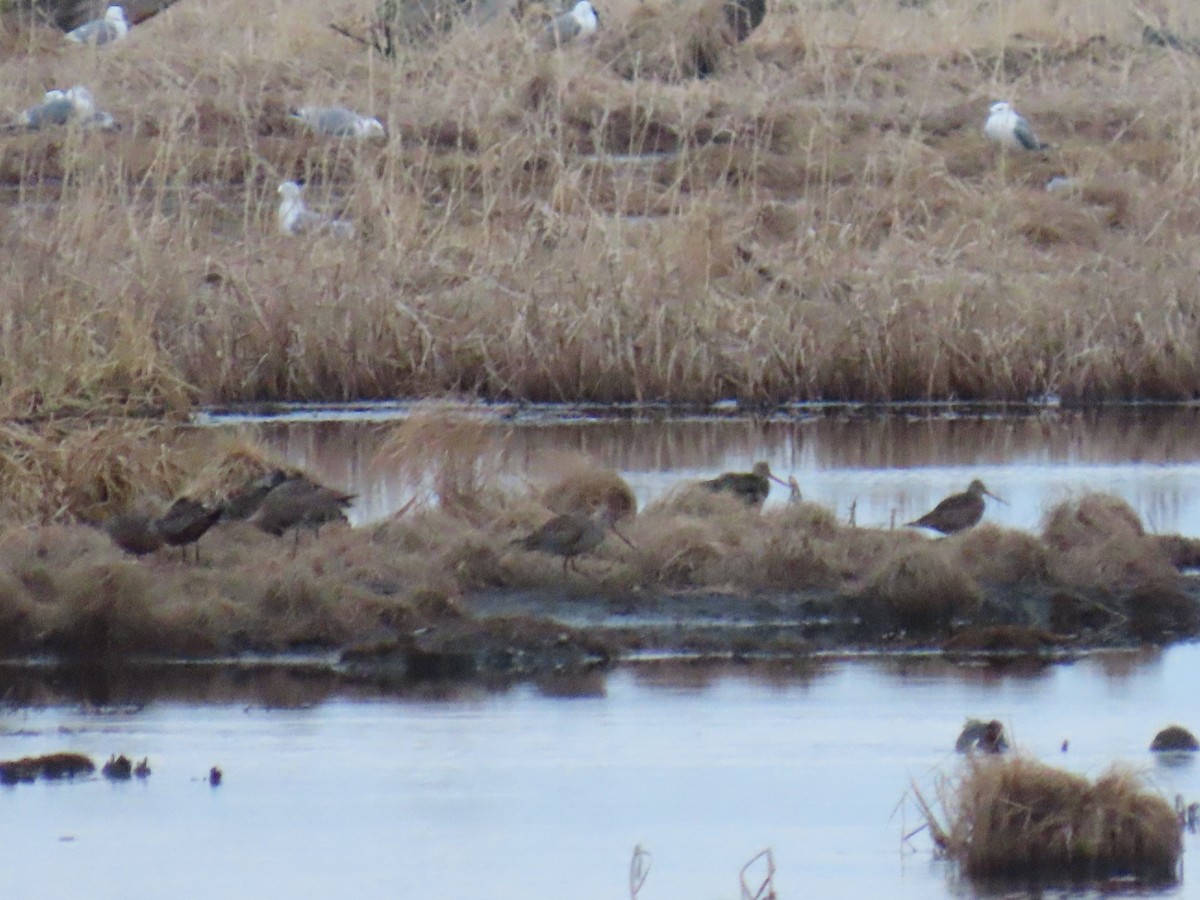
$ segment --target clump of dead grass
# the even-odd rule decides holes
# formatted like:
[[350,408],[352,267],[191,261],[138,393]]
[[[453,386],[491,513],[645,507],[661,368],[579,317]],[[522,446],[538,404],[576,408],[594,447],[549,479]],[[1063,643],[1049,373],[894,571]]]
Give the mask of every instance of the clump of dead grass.
[[1155,537],[1146,533],[1135,512],[1122,499],[1109,495],[1093,493],[1057,505],[1047,514],[1041,537],[1051,551],[1048,557],[1049,576],[1061,584],[1101,591],[1125,590],[1144,585],[1156,585],[1162,588],[1178,585],[1179,577],[1167,548]]
[[1130,771],[1113,768],[1094,781],[1017,754],[1001,758],[967,758],[962,776],[949,788],[943,802],[948,820],[942,824],[927,805],[921,803],[936,840],[948,857],[960,864],[970,878],[1013,877],[1024,881],[1099,880],[1130,874],[1155,884],[1174,882],[1182,849],[1180,829],[1174,810],[1164,798],[1148,791]]
[[887,610],[896,617],[903,627],[918,629],[944,626],[956,617],[968,615],[978,609],[984,598],[980,587],[953,557],[937,542],[930,542],[895,554],[881,563],[871,576],[863,591],[865,597]]

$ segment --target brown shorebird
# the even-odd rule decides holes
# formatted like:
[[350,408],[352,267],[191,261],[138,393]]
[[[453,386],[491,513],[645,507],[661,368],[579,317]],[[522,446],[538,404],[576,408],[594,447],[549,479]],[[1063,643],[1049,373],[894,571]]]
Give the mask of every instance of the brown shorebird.
[[106,520],[102,526],[104,530],[119,548],[135,556],[141,556],[153,553],[163,546],[163,536],[158,532],[155,517],[139,512],[130,512],[114,516]]
[[196,560],[199,561],[199,552],[198,541],[222,515],[222,506],[208,508],[198,501],[190,498],[181,498],[176,500],[163,516],[156,520],[155,529],[167,545],[180,547],[185,561],[187,557],[187,545],[196,544]]
[[610,530],[631,547],[632,543],[615,528],[613,510],[607,506],[600,506],[590,513],[572,512],[556,516],[527,536],[510,542],[527,550],[543,552],[563,556],[563,573],[569,568],[579,571],[576,562],[576,557],[583,553],[589,552],[601,544]]
[[269,492],[291,478],[286,471],[278,468],[250,481],[229,496],[222,507],[222,520],[247,520],[257,511],[263,500]]
[[702,486],[711,491],[731,493],[743,500],[748,506],[760,506],[766,499],[770,490],[770,480],[790,489],[790,485],[772,474],[768,462],[762,461],[755,464],[751,472],[747,473],[727,472],[713,479],[701,482]]
[[295,529],[295,544],[293,550],[298,547],[300,528],[311,527],[318,536],[320,527],[324,524],[337,521],[346,521],[345,509],[349,507],[356,495],[344,493],[318,484],[302,476],[295,476],[286,479],[268,492],[262,500],[257,511],[251,518],[251,522],[264,531],[280,537],[289,529]]
[[972,481],[965,492],[949,496],[940,502],[934,509],[918,519],[905,524],[909,526],[930,528],[946,535],[952,534],[971,528],[979,522],[985,509],[984,495],[1004,503],[1004,501],[986,489],[982,481],[977,479]]

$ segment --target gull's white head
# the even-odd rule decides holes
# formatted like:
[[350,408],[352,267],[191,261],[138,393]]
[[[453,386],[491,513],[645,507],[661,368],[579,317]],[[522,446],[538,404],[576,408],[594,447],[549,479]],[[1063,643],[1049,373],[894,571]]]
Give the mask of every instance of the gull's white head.
[[386,134],[383,124],[373,117],[360,116],[355,125],[356,134],[363,137],[384,137]]
[[1010,103],[1007,101],[994,101],[989,108],[989,114],[992,115],[1004,114],[1010,112],[1012,108]]
[[108,22],[114,25],[121,26],[127,25],[125,14],[122,6],[118,5],[110,5],[105,9],[104,19]]
[[301,191],[300,185],[292,181],[285,181],[280,184],[277,190],[281,198],[280,204],[277,211],[277,221],[280,232],[284,234],[292,234],[296,228],[305,211],[305,207],[300,195]]
[[64,98],[71,102],[74,114],[79,117],[87,117],[92,115],[95,111],[94,99],[89,89],[81,85],[76,85],[65,91]]
[[593,33],[597,30],[599,23],[599,17],[589,0],[581,0],[573,7],[571,15],[579,25],[581,35],[588,35]]

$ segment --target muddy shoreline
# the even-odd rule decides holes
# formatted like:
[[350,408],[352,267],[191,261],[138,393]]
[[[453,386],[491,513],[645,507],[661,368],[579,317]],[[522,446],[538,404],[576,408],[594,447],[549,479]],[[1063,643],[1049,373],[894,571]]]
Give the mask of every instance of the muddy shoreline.
[[[628,665],[665,660],[696,662],[725,661],[794,666],[852,655],[938,656],[965,665],[1038,667],[1074,660],[1091,652],[1165,646],[1200,638],[1200,573],[1185,574],[1168,597],[1149,598],[1144,590],[1099,599],[1046,586],[991,590],[974,616],[927,627],[909,627],[866,594],[848,595],[832,591],[639,591],[635,593],[554,589],[493,589],[462,597],[454,614],[402,633],[340,649],[298,646],[284,653],[247,653],[215,658],[137,654],[54,654],[0,659],[4,703],[15,706],[34,705],[61,689],[95,703],[128,702],[138,691],[139,671],[170,684],[198,672],[220,672],[235,682],[247,682],[273,671],[330,690],[404,691],[442,684],[496,688],[526,681],[573,683]],[[1053,631],[1073,608],[1075,631]]]

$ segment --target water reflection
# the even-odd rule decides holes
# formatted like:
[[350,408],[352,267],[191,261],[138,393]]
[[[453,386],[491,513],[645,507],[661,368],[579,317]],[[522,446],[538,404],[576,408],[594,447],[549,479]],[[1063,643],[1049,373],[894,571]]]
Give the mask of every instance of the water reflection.
[[[1008,504],[990,504],[985,519],[1016,528],[1038,530],[1045,510],[1072,495],[1095,489],[1115,493],[1128,501],[1153,531],[1200,536],[1200,408],[1153,407],[1089,412],[1051,411],[1021,416],[916,415],[829,413],[784,420],[716,419],[577,419],[563,422],[495,420],[490,449],[501,470],[519,478],[536,477],[547,456],[554,451],[584,453],[623,473],[644,505],[683,481],[708,477],[727,469],[748,469],[756,460],[767,459],[776,472],[797,477],[805,498],[827,506],[847,518],[853,505],[859,525],[886,526],[912,520],[978,476]],[[413,486],[377,454],[393,425],[363,420],[245,424],[287,459],[315,470],[331,482],[361,494],[354,512],[357,523],[384,518],[409,500]],[[778,487],[769,503],[784,501]]]
[[[0,789],[5,808],[5,896],[222,896],[487,897],[491,900],[562,896],[590,900],[625,896],[630,850],[639,843],[655,857],[642,897],[697,897],[736,900],[738,869],[765,846],[775,853],[779,897],[997,897],[997,893],[950,877],[954,870],[934,860],[924,832],[902,842],[921,820],[907,797],[914,783],[930,798],[961,763],[953,744],[966,716],[998,718],[1024,753],[1093,777],[1116,761],[1140,768],[1167,797],[1200,798],[1200,767],[1156,764],[1146,748],[1159,727],[1192,715],[1200,646],[1182,646],[1149,656],[1105,654],[1030,675],[987,677],[939,659],[826,659],[809,666],[654,664],[571,685],[383,695],[371,686],[335,683],[302,667],[179,668],[153,673],[30,673],[0,668],[0,686],[11,704],[0,712],[0,760],[64,749],[104,758],[114,752],[149,757],[154,774],[144,782],[39,783]],[[151,848],[147,860],[170,858],[173,865],[113,865],[133,848]],[[1186,881],[1178,888],[1143,895],[1200,897],[1200,886]],[[214,791],[203,777],[216,763],[226,780]],[[49,705],[13,708],[21,695]],[[1102,897],[1096,889],[1054,896]],[[1002,895],[1037,897],[1009,885]]]

